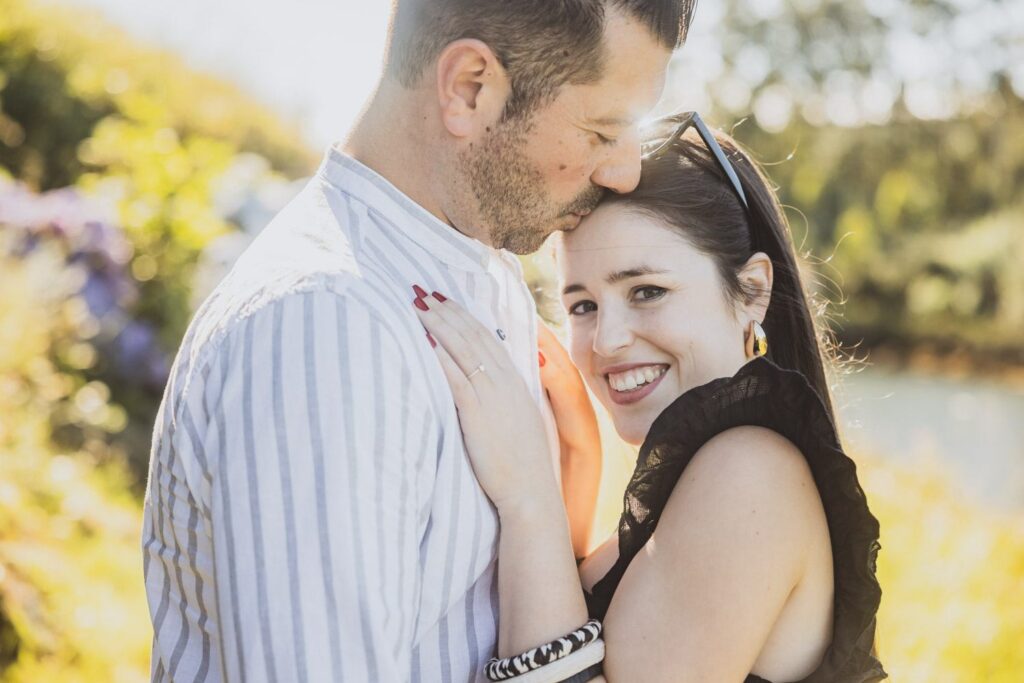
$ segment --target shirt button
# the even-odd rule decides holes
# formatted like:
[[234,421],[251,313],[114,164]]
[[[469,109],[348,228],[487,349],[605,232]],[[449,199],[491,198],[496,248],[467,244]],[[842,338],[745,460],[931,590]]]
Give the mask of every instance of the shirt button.
[[506,335],[504,331],[502,329],[498,328],[496,332],[499,338],[503,341],[506,339]]

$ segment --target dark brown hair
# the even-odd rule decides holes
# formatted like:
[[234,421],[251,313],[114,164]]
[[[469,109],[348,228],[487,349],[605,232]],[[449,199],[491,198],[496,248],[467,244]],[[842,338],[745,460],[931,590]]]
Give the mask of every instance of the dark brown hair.
[[[760,293],[745,290],[737,276],[752,254],[763,251],[773,264],[773,281],[770,301],[763,326],[769,340],[769,358],[781,367],[801,372],[819,395],[834,420],[826,367],[831,358],[832,343],[824,326],[816,324],[818,307],[805,289],[800,274],[800,260],[793,246],[788,222],[768,179],[757,163],[728,135],[715,130],[714,135],[736,172],[749,205],[746,211],[722,169],[695,129],[690,128],[673,147],[653,160],[644,160],[639,188],[629,194],[608,196],[606,202],[623,204],[663,221],[675,229],[694,247],[714,260],[727,294],[735,301],[749,301]],[[658,138],[665,139],[668,132],[662,131]]]
[[416,85],[428,65],[433,63],[448,43],[467,38],[478,39],[489,45],[509,75],[512,91],[505,109],[505,119],[512,119],[527,115],[554,97],[563,85],[595,82],[602,76],[605,59],[603,39],[606,9],[613,6],[649,28],[656,39],[670,50],[680,46],[686,36],[697,0],[396,0],[389,33],[385,72],[407,87]]

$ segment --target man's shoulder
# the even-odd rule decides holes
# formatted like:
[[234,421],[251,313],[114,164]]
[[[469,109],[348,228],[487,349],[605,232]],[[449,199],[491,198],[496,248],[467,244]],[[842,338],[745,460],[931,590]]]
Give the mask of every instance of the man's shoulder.
[[[415,345],[422,342],[422,328],[411,307],[412,293],[410,283],[396,282],[393,274],[373,259],[364,258],[361,241],[368,230],[366,208],[359,201],[314,177],[253,241],[195,313],[175,360],[174,394],[187,389],[194,379],[203,376],[225,349],[234,347],[247,328],[273,329],[275,316],[291,327],[295,316],[315,316],[318,327],[344,318],[339,334],[366,337],[372,331],[386,344],[409,359],[415,356]],[[271,342],[264,334],[253,338],[256,345]]]
[[357,200],[328,186],[314,178],[270,223],[253,241],[198,310],[193,323],[197,342],[207,343],[252,316],[289,298],[327,296],[338,298],[353,306],[365,308],[386,317],[400,309],[399,283],[392,282],[388,274],[373,262],[363,257],[362,240],[365,226],[359,224],[365,212]]
[[417,344],[427,344],[415,314],[396,311],[396,304],[383,300],[374,284],[350,274],[326,273],[319,272],[295,280],[289,289],[274,287],[246,291],[230,290],[210,297],[193,318],[175,358],[165,397],[171,403],[167,407],[175,416],[193,397],[202,395],[211,375],[222,378],[214,382],[221,385],[240,373],[247,374],[255,364],[270,372],[270,366],[281,364],[277,371],[294,371],[296,362],[318,369],[337,368],[339,354],[370,358],[375,350],[389,359],[391,366],[407,368],[403,375],[412,383],[407,390],[429,400],[423,355],[416,350]]
[[329,314],[331,324],[338,326],[338,333],[347,336],[365,334],[371,323],[381,328],[389,338],[403,340],[410,337],[408,328],[414,317],[411,311],[405,311],[392,283],[385,282],[375,275],[346,270],[323,270],[290,273],[287,278],[279,278],[259,286],[227,286],[214,291],[195,315],[180,351],[188,354],[196,365],[201,364],[200,358],[209,356],[229,338],[254,325],[265,326],[267,319],[281,321],[268,324],[293,326],[295,316],[316,318],[321,325]]

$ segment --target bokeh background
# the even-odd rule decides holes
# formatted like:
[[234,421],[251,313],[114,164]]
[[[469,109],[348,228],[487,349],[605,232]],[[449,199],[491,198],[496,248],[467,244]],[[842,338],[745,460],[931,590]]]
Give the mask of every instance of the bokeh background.
[[[193,310],[241,250],[314,169],[325,145],[342,137],[370,92],[380,63],[388,6],[384,0],[238,0],[141,3],[134,0],[0,0],[0,681],[147,681],[150,629],[142,584],[139,533],[151,428],[170,363]],[[1021,681],[1024,670],[1024,0],[711,0],[701,3],[689,43],[674,62],[662,111],[691,107],[740,138],[768,168],[789,211],[796,240],[817,274],[818,293],[830,301],[829,319],[849,358],[835,379],[844,435],[882,529],[879,572],[884,594],[878,629],[880,655],[895,681]],[[612,529],[634,456],[607,432],[598,535]],[[551,266],[543,254],[525,263],[542,309],[556,325],[562,320],[551,295]]]

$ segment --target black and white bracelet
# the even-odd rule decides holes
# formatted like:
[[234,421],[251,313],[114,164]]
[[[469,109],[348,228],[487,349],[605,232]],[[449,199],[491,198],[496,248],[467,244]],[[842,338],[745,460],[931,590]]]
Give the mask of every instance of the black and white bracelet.
[[592,619],[575,631],[551,642],[515,656],[503,659],[492,658],[486,666],[485,673],[490,681],[504,681],[522,675],[568,656],[584,648],[599,639],[602,629],[600,620]]
[[508,680],[506,683],[587,683],[602,674],[605,651],[604,640],[598,639],[582,649],[549,664]]

